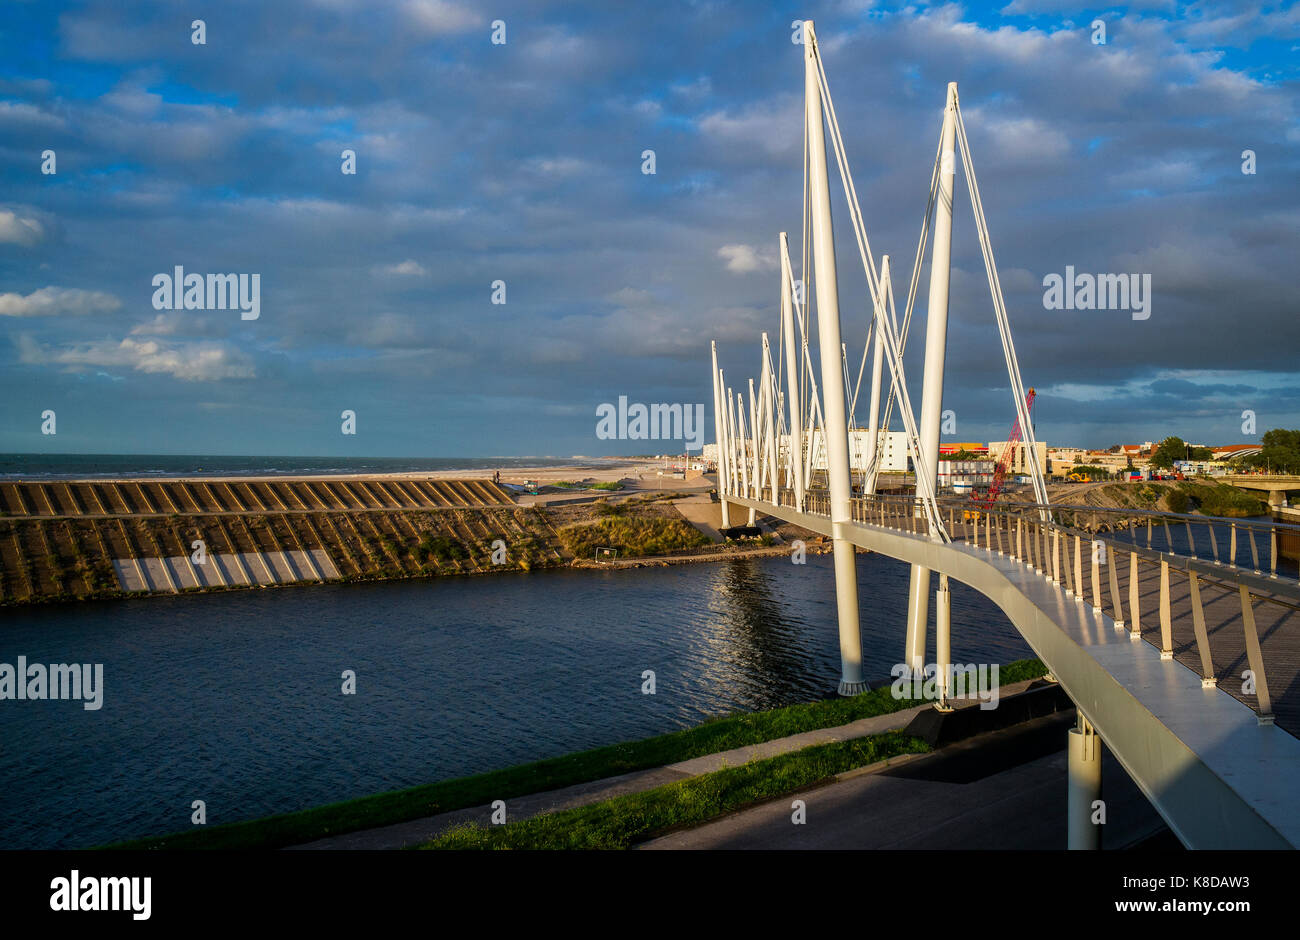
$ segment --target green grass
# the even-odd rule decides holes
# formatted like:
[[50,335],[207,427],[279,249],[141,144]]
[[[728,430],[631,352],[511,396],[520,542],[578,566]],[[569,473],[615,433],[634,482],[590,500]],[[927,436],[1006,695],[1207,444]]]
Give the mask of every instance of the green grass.
[[466,825],[451,830],[420,848],[433,849],[625,849],[674,828],[698,824],[736,810],[825,781],[840,773],[903,754],[927,752],[924,740],[895,731],[849,741],[817,745],[767,759],[759,760],[586,806],[497,826]]
[[[280,848],[329,836],[397,823],[427,816],[664,765],[808,731],[847,724],[862,718],[895,712],[913,706],[912,700],[894,700],[888,685],[855,697],[830,699],[771,710],[723,716],[688,729],[630,742],[626,742],[476,775],[399,790],[255,820],[196,828],[170,835],[140,839],[112,846],[130,849],[223,849]],[[1021,660],[1000,668],[1000,684],[1005,685],[1042,676],[1047,671],[1039,660]]]
[[598,547],[615,547],[623,557],[635,557],[657,555],[710,544],[709,538],[680,518],[651,515],[639,515],[620,511],[623,507],[606,505],[597,510],[603,514],[596,521],[566,527],[558,531],[566,549],[576,557],[590,557]]
[[1178,484],[1178,489],[1193,501],[1200,512],[1206,515],[1225,517],[1245,517],[1261,515],[1267,513],[1267,503],[1259,497],[1229,485],[1216,483],[1212,484],[1194,483],[1190,481],[1183,481]]
[[426,563],[433,560],[443,563],[470,558],[469,550],[459,540],[445,536],[434,536],[426,534],[420,541],[415,550],[415,554],[418,560]]
[[623,489],[623,484],[618,481],[607,481],[593,484],[591,488],[593,489],[605,491],[615,491]]

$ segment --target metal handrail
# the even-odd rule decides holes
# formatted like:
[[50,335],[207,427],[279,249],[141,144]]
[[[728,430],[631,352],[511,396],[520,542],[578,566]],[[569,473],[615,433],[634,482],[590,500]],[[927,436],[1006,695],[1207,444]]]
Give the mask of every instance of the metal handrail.
[[[1256,711],[1261,724],[1271,724],[1274,718],[1253,607],[1255,600],[1300,610],[1278,594],[1300,603],[1300,585],[1277,577],[1278,530],[1300,531],[1300,526],[1244,522],[1232,518],[1118,508],[1011,502],[986,505],[962,499],[942,498],[937,501],[941,514],[946,513],[951,536],[1027,564],[1080,602],[1089,602],[1098,614],[1108,607],[1116,629],[1126,629],[1125,608],[1117,574],[1118,554],[1129,552],[1128,630],[1131,640],[1143,639],[1138,576],[1140,562],[1159,565],[1159,647],[1162,660],[1174,659],[1170,592],[1171,572],[1180,571],[1188,577],[1193,629],[1203,687],[1213,687],[1217,681],[1206,628],[1201,590],[1202,582],[1241,597],[1244,653],[1255,684]],[[929,536],[929,528],[923,515],[918,519],[917,500],[910,495],[868,494],[852,498],[849,517],[854,523]],[[1161,523],[1168,541],[1168,550],[1138,545],[1133,525],[1129,525],[1132,541],[1087,531],[1055,520],[1053,512],[1059,510],[1147,517],[1148,540],[1156,521]],[[1237,527],[1245,528],[1250,537],[1254,570],[1236,565]],[[1253,532],[1268,531],[1271,550],[1271,574],[1260,571]],[[1211,561],[1200,557],[1191,530],[1192,524],[1206,524],[1214,557]],[[806,492],[806,512],[829,517],[830,503],[824,491]],[[1232,526],[1230,560],[1221,562],[1214,525]],[[1173,541],[1170,522],[1187,527],[1189,554],[1179,554]],[[779,491],[778,503],[786,505],[786,490]],[[1085,539],[1092,558],[1085,564]],[[1110,604],[1105,603],[1103,583],[1110,593]],[[1097,545],[1114,547],[1099,552]]]

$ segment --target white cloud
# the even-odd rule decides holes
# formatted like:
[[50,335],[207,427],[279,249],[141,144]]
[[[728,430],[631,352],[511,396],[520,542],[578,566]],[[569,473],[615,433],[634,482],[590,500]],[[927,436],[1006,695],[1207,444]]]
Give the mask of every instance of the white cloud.
[[564,156],[556,157],[543,157],[530,160],[528,165],[538,173],[549,176],[573,176],[587,171],[590,166],[587,162],[577,158]]
[[21,362],[29,364],[49,364],[65,366],[65,371],[77,373],[105,367],[123,367],[150,374],[167,374],[184,381],[213,381],[230,378],[253,378],[255,371],[247,355],[223,343],[186,343],[169,345],[153,340],[138,341],[128,337],[118,343],[106,340],[55,349],[41,346],[29,336],[18,337]]
[[427,276],[428,272],[424,267],[415,260],[409,259],[398,263],[376,266],[372,271],[379,276],[418,277]]
[[479,15],[458,5],[440,0],[407,0],[404,6],[405,17],[411,25],[429,35],[437,35],[465,31],[482,21]]
[[36,106],[24,102],[0,101],[0,124],[38,124],[46,127],[62,129],[67,123],[63,118],[45,111]]
[[45,228],[36,218],[20,216],[9,210],[0,210],[0,243],[8,243],[29,246],[37,244],[45,238]]
[[726,268],[733,273],[748,273],[763,270],[774,270],[776,266],[776,260],[774,252],[761,250],[747,244],[734,244],[721,247],[717,252],[718,256],[726,259]]
[[629,286],[621,288],[607,295],[606,299],[621,306],[642,306],[649,303],[652,299],[652,294],[646,290]]
[[121,307],[121,302],[115,296],[103,292],[51,286],[39,289],[26,296],[13,292],[0,294],[0,316],[20,317],[63,316],[78,316],[110,312]]
[[737,111],[722,110],[710,113],[699,119],[698,126],[703,133],[723,143],[763,151],[770,155],[779,156],[795,152],[803,144],[801,135],[803,105],[801,96],[785,93],[772,100],[755,102],[742,107]]
[[408,347],[418,343],[420,339],[415,322],[411,317],[393,313],[383,313],[373,317],[369,317],[347,335],[349,343],[368,348],[399,347]]

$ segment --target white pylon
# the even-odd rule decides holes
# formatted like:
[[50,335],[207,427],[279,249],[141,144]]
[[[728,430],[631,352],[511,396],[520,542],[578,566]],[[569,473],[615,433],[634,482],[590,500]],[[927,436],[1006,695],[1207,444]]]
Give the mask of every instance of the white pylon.
[[765,451],[770,497],[770,501],[775,505],[779,504],[778,455],[775,414],[777,393],[776,378],[772,365],[768,335],[765,331],[762,335],[763,354],[764,358],[763,365],[765,440]]
[[730,407],[734,408],[733,413],[736,419],[738,454],[738,463],[740,471],[740,494],[747,498],[751,496],[749,485],[746,431],[743,398],[729,390],[731,401]]
[[[867,477],[864,483],[864,494],[875,495],[879,463],[883,456],[879,452],[879,441],[880,435],[879,418],[884,349],[882,331],[879,327],[872,331],[873,341],[873,359],[870,398],[869,431],[868,453],[866,463],[868,470]],[[888,255],[883,255],[881,261],[880,291],[878,295],[876,322],[880,322],[880,318],[885,315],[884,306],[890,287],[890,267]]]
[[[936,492],[948,313],[955,167],[954,150],[957,84],[949,82],[942,126],[939,188],[934,231],[927,322],[926,350],[919,438],[921,461],[917,463],[918,478],[922,467],[929,476],[930,492]],[[905,648],[907,663],[915,670],[924,668],[930,584],[930,569],[914,564],[911,568]],[[923,487],[918,479],[918,493]]]
[[713,388],[715,423],[715,438],[717,442],[717,486],[721,510],[721,523],[723,528],[730,528],[727,498],[729,492],[729,482],[727,468],[727,443],[726,420],[722,402],[722,374],[717,365],[717,350],[715,340],[711,345]]
[[795,342],[792,292],[793,288],[790,265],[787,234],[782,231],[779,238],[781,258],[781,313],[785,352],[785,364],[788,390],[787,397],[790,426],[789,462],[791,478],[790,485],[794,488],[795,509],[802,512],[804,507],[802,404],[799,399],[799,383]]
[[823,428],[826,446],[842,671],[839,693],[850,697],[869,688],[863,678],[861,641],[854,544],[841,535],[841,527],[851,522],[851,482],[849,460],[847,420],[841,359],[841,338],[838,293],[822,105],[813,21],[804,21],[806,121],[809,170],[809,199],[811,211],[824,415]]

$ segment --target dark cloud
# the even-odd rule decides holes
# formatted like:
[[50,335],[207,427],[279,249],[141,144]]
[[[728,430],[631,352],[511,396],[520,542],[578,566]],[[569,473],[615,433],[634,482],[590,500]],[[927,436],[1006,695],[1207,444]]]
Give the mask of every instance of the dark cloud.
[[[1000,11],[944,5],[894,10],[841,3],[807,6],[501,3],[489,18],[470,2],[321,0],[276,4],[237,0],[195,13],[191,3],[11,4],[0,45],[0,168],[7,183],[0,221],[0,295],[115,298],[121,305],[89,316],[9,319],[0,386],[7,402],[0,447],[28,449],[42,408],[59,407],[60,446],[84,450],[296,451],[416,454],[596,452],[594,409],[603,400],[708,401],[708,340],[716,339],[730,381],[757,373],[761,330],[777,341],[776,233],[787,229],[800,253],[802,61],[789,22],[814,15],[873,250],[892,255],[896,281],[906,282],[915,250],[946,81],[957,80],[1025,379],[1037,388],[1040,438],[1096,445],[1172,434],[1235,442],[1243,407],[1257,410],[1261,427],[1295,423],[1294,355],[1300,336],[1292,274],[1300,238],[1295,76],[1272,46],[1296,30],[1294,13],[1269,7],[1247,15],[1207,6],[1179,18],[1157,4],[1108,14],[1109,44],[1090,42],[1091,12],[1020,0]],[[947,394],[963,439],[1002,439],[1013,414],[964,183],[959,175]],[[178,264],[197,272],[260,272],[263,315],[247,323],[234,311],[154,311],[150,278]],[[1075,270],[1151,274],[1152,315],[1044,309],[1042,277]],[[844,333],[855,368],[866,329],[867,296],[842,201],[836,201]],[[356,442],[337,434],[340,408],[364,415]],[[923,312],[909,342],[908,367],[919,379]],[[39,174],[40,151],[57,150],[58,176]],[[207,45],[189,43],[193,17],[207,19]],[[492,18],[507,21],[507,45],[489,43]],[[357,175],[340,173],[342,150],[357,152]],[[1257,173],[1241,174],[1244,149],[1256,151]],[[507,304],[490,303],[496,280],[507,282]],[[641,174],[644,150],[655,150],[656,175]]]

